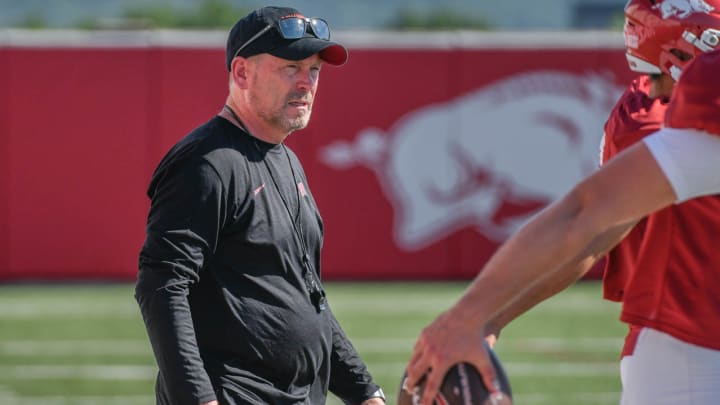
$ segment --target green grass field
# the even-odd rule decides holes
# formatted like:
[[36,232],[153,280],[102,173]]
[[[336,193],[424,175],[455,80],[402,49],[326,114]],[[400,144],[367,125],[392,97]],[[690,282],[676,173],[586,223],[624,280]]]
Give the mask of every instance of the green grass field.
[[[156,370],[139,312],[132,296],[132,286],[128,284],[105,285],[82,284],[78,285],[20,285],[0,286],[0,405],[132,405],[153,403],[153,381]],[[609,405],[618,403],[620,390],[618,356],[626,328],[617,321],[619,306],[602,300],[598,282],[582,282],[530,311],[505,330],[495,349],[510,373],[517,405]],[[465,288],[466,283],[330,283],[326,285],[330,301],[336,315],[380,384],[384,386],[390,404],[394,404],[400,377],[419,331],[438,314],[454,302]],[[327,405],[339,405],[341,401],[331,398]]]

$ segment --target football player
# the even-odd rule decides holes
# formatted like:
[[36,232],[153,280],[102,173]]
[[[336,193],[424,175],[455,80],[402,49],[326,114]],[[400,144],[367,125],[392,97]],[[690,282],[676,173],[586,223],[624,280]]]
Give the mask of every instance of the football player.
[[[470,360],[482,371],[487,384],[492,384],[493,371],[482,352],[473,348],[477,338],[492,332],[540,301],[571,284],[643,217],[671,205],[670,209],[649,216],[644,230],[636,235],[642,242],[629,252],[631,260],[614,285],[606,279],[606,292],[615,291],[623,302],[622,320],[633,326],[622,363],[623,404],[651,404],[674,403],[710,404],[720,402],[720,301],[716,297],[720,287],[720,249],[713,248],[713,238],[720,230],[718,197],[694,198],[720,192],[720,79],[720,56],[717,51],[705,54],[717,45],[720,32],[708,25],[720,22],[720,3],[696,1],[684,8],[657,2],[631,0],[627,6],[626,40],[631,68],[662,76],[654,80],[682,77],[670,102],[664,129],[639,142],[643,135],[607,155],[607,164],[534,219],[500,248],[460,301],[421,333],[408,368],[409,387],[429,370],[425,401],[449,365]],[[663,31],[659,23],[677,31],[680,40],[657,42],[653,53],[650,41]],[[632,116],[622,113],[622,99],[605,130]],[[605,139],[616,144],[621,138],[611,135]],[[610,160],[611,156],[626,147],[627,151]]]

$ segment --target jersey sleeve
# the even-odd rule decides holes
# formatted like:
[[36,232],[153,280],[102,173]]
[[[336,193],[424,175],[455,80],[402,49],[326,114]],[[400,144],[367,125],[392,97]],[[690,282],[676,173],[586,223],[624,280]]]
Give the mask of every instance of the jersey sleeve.
[[666,128],[644,139],[645,143],[674,189],[678,202],[682,202],[695,197],[720,193],[720,136],[702,131],[691,129],[682,129]]

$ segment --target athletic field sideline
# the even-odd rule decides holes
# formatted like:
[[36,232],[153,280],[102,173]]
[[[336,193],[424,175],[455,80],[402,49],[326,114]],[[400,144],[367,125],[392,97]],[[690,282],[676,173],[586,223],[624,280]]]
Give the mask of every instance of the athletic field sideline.
[[[0,285],[0,404],[29,405],[149,405],[154,403],[152,392],[156,369],[137,306],[132,296],[132,284],[88,284],[50,285]],[[618,355],[626,328],[618,321],[619,305],[602,300],[599,282],[588,281],[579,283],[526,314],[504,331],[496,349],[510,375],[517,405],[614,405],[618,403],[620,389]],[[468,283],[387,282],[381,283],[326,283],[331,307],[388,396],[388,404],[394,404],[400,377],[418,333],[430,321],[459,297]],[[333,396],[327,405],[342,405]]]

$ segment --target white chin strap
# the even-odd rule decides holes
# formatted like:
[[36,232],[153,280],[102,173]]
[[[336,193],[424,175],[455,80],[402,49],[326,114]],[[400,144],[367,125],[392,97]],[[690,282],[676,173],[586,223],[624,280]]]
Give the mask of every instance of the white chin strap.
[[628,53],[626,53],[626,58],[628,62],[629,66],[632,71],[649,74],[661,74],[662,72],[659,67],[639,58]]
[[[648,74],[663,74],[659,67],[641,59],[630,54],[626,52],[626,57],[631,70],[636,72]],[[679,67],[673,65],[669,68],[670,74],[674,81],[678,80],[682,71]]]

